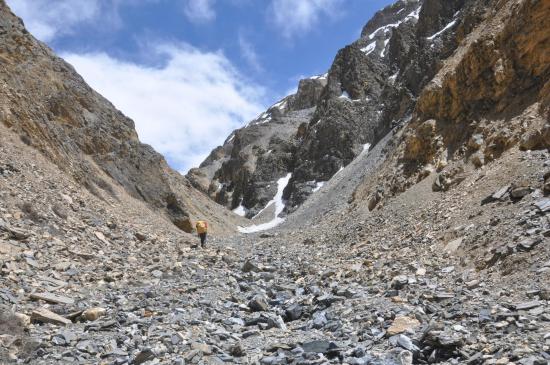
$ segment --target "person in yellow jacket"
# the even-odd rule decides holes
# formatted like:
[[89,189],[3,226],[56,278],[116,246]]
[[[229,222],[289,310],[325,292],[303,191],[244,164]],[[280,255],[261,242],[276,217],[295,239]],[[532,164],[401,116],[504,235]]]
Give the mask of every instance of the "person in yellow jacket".
[[208,225],[206,221],[205,221],[200,220],[196,222],[196,229],[201,241],[201,247],[203,248],[205,247]]

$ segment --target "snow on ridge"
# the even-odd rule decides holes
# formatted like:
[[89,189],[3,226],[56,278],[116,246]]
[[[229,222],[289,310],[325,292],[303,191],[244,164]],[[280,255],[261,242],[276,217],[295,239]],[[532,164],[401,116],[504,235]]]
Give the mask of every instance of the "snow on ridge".
[[287,97],[286,97],[271,106],[257,117],[246,125],[245,128],[247,128],[251,126],[258,125],[270,122],[272,119],[271,112],[268,111],[274,108],[277,108],[282,111],[287,107]]
[[287,102],[286,98],[282,100],[273,105],[269,108],[267,109],[277,108],[281,110],[283,110],[286,106]]
[[262,124],[270,122],[272,120],[271,115],[270,115],[266,117],[254,124],[258,125],[256,124]]
[[267,112],[264,112],[261,114],[255,119],[248,123],[245,127],[246,128],[250,127],[251,126],[267,123],[271,121],[272,117],[271,118],[271,113]]
[[445,32],[456,24],[457,20],[458,19],[454,19],[449,23],[442,29],[431,36],[426,38],[428,40],[433,40],[440,35]]
[[418,20],[421,9],[421,5],[419,7],[409,14],[406,17],[401,20],[399,20],[395,23],[391,23],[380,27],[371,33],[370,33],[368,37],[369,39],[373,39],[379,31],[384,30],[384,34],[385,33],[390,29],[398,27],[401,24],[411,19],[416,19]]
[[285,177],[280,178],[277,182],[277,192],[274,197],[259,213],[254,216],[254,218],[258,216],[269,207],[274,204],[275,206],[275,211],[274,218],[270,221],[266,223],[262,224],[245,227],[238,226],[239,232],[244,233],[252,233],[267,230],[275,227],[285,221],[285,218],[280,218],[279,215],[284,211],[285,205],[283,198],[283,192],[290,180],[292,173],[288,173]]
[[326,79],[328,77],[328,73],[324,73],[326,74],[318,75],[317,75],[309,77],[309,79],[317,80],[318,79],[323,80],[321,79]]

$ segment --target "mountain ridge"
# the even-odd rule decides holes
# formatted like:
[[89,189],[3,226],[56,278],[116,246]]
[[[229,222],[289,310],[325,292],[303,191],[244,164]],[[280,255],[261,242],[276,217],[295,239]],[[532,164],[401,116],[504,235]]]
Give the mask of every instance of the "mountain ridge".
[[113,194],[112,184],[120,184],[133,198],[142,199],[156,209],[163,209],[167,217],[179,228],[188,232],[192,231],[191,217],[197,218],[207,212],[198,206],[209,206],[218,224],[228,230],[232,225],[223,223],[231,220],[230,216],[194,192],[189,182],[171,169],[163,157],[151,147],[139,141],[133,122],[119,111],[108,101],[89,87],[71,66],[56,56],[47,46],[33,38],[25,29],[22,21],[11,12],[3,0],[0,9],[4,15],[0,21],[2,53],[2,103],[0,122],[21,136],[22,140],[39,150],[78,181],[99,196]]

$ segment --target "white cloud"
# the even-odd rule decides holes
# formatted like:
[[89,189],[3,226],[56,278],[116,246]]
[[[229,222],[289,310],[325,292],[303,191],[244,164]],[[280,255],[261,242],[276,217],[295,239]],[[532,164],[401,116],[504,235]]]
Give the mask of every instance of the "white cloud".
[[160,0],[43,0],[6,0],[14,13],[23,19],[28,30],[37,38],[45,42],[49,42],[60,36],[70,34],[74,32],[76,27],[83,24],[92,24],[96,29],[107,30],[111,30],[123,26],[120,16],[120,8],[123,6],[137,6],[160,1]]
[[292,38],[298,33],[308,32],[317,25],[323,16],[330,18],[340,15],[340,11],[343,0],[272,0],[270,8],[271,12],[270,16],[275,25],[281,30],[283,36],[287,38]]
[[214,4],[215,0],[185,0],[184,5],[184,12],[188,19],[193,22],[198,23],[202,23],[211,21],[215,19],[216,15],[214,8]]
[[103,53],[89,54],[67,54],[61,55],[72,64],[91,86],[112,102],[119,109],[135,121],[137,131],[142,141],[151,145],[171,162],[173,167],[183,172],[198,165],[214,147],[222,143],[231,131],[251,119],[264,109],[261,102],[264,91],[259,87],[251,84],[244,79],[222,53],[204,53],[190,46],[178,46],[165,44],[151,48],[151,52],[165,58],[165,64],[158,69],[116,59]]
[[79,23],[91,21],[100,14],[100,0],[59,0],[55,1],[47,0],[6,0],[14,13],[23,19],[28,30],[36,37],[45,42],[50,41],[59,35],[70,33],[75,25]]
[[257,72],[259,72],[263,70],[261,63],[253,45],[248,41],[242,33],[240,33],[238,39],[239,43],[240,53],[243,59]]

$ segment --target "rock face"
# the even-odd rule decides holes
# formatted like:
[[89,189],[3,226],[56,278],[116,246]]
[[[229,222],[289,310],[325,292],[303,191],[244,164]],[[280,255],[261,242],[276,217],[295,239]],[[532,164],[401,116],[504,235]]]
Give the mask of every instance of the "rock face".
[[141,143],[134,128],[134,122],[126,117],[108,101],[89,87],[71,66],[53,54],[51,50],[28,33],[21,20],[11,13],[4,1],[0,1],[0,55],[2,61],[0,65],[0,122],[12,132],[18,134],[23,141],[41,152],[80,183],[99,196],[116,198],[116,186],[122,186],[127,193],[138,199],[142,199],[156,209],[163,209],[166,215],[181,229],[189,231],[188,220],[199,213],[194,209],[192,201],[201,199],[200,195],[193,192],[190,183],[168,167],[164,158],[149,146]]
[[463,180],[461,172],[471,167],[479,168],[497,159],[506,151],[516,147],[525,150],[546,149],[550,147],[546,138],[549,129],[550,47],[550,23],[541,20],[550,17],[550,3],[543,1],[484,1],[466,1],[456,16],[454,39],[459,46],[453,54],[446,58],[433,78],[420,92],[411,121],[399,134],[398,145],[387,163],[387,172],[359,189],[373,197],[382,189],[387,197],[401,192],[437,171],[439,175],[434,178],[434,190],[443,191]]
[[[409,122],[422,90],[437,74],[443,61],[452,55],[462,40],[483,20],[484,2],[474,1],[401,0],[377,13],[363,28],[360,39],[339,51],[326,75],[300,81],[297,94],[286,97],[286,109],[274,108],[282,112],[282,117],[273,116],[274,106],[247,127],[233,133],[223,146],[217,148],[199,168],[189,173],[194,185],[209,193],[217,201],[233,209],[242,204],[240,212],[252,218],[275,194],[276,180],[291,171],[292,177],[284,192],[287,213],[293,211],[324,183],[365,150],[373,146],[393,128]],[[268,122],[267,115],[271,116],[274,122]]]

